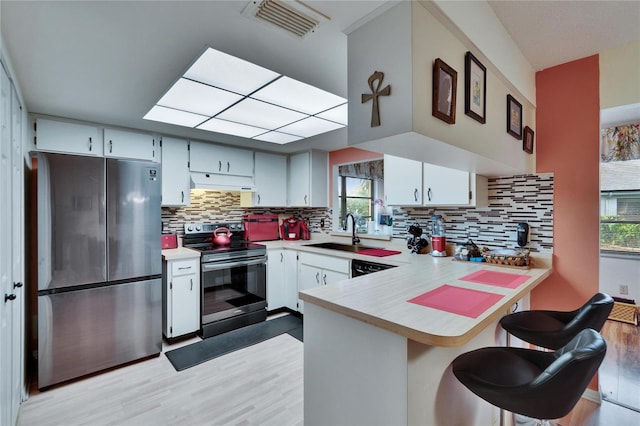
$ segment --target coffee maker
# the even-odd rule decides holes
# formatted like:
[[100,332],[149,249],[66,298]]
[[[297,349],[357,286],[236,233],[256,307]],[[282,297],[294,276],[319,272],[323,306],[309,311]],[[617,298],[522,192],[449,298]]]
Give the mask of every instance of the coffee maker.
[[527,223],[518,223],[516,231],[516,234],[517,244],[520,248],[524,248],[528,243],[529,233],[529,227]]

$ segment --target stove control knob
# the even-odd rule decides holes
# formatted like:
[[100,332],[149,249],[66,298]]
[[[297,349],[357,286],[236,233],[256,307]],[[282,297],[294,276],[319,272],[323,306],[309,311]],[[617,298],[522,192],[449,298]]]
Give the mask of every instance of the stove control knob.
[[192,225],[188,225],[187,230],[188,231],[190,232],[193,231],[193,227]]
[[196,225],[195,227],[196,231],[201,231],[201,227],[200,225]]
[[236,228],[236,224],[230,224],[230,229],[235,229]]

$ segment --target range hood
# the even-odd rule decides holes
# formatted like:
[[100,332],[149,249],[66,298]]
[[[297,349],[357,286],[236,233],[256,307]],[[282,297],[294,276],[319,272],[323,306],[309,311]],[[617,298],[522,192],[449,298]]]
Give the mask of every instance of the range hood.
[[255,187],[252,176],[245,176],[227,175],[214,173],[200,172],[191,172],[191,183],[190,187],[193,189],[218,190],[225,191],[255,191]]

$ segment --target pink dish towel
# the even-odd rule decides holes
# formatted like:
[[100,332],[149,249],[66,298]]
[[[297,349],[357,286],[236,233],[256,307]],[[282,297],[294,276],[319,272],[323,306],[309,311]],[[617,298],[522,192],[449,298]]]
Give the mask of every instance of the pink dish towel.
[[485,270],[481,270],[465,276],[459,280],[483,284],[493,285],[495,286],[513,289],[516,288],[532,277],[527,275],[508,273]]
[[472,318],[476,318],[504,297],[503,295],[453,286],[448,284],[445,284],[435,289],[408,300],[408,302]]

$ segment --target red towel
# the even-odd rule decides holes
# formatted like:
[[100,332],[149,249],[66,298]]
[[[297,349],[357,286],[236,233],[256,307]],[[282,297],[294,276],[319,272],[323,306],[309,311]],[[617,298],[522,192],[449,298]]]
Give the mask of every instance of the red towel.
[[399,254],[402,252],[400,251],[383,249],[381,248],[373,248],[369,249],[358,250],[357,254],[379,257],[382,257]]

